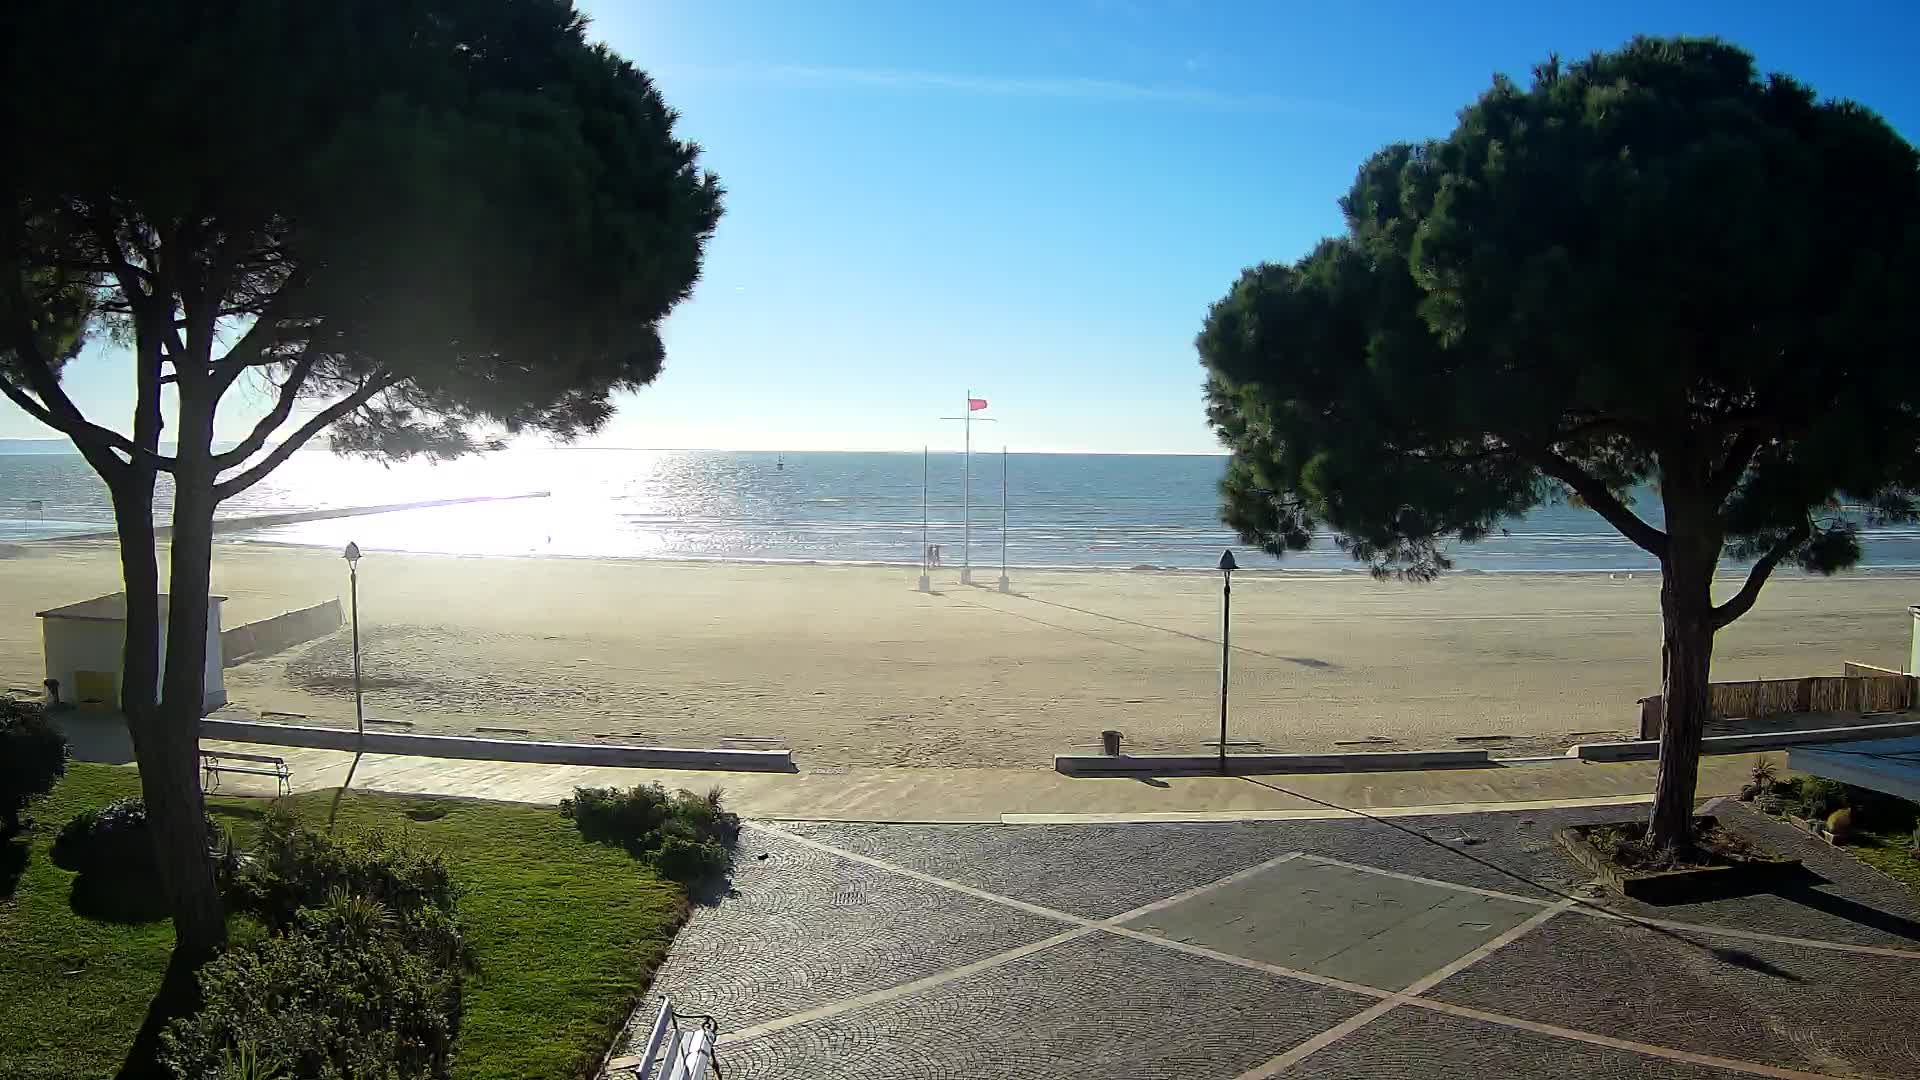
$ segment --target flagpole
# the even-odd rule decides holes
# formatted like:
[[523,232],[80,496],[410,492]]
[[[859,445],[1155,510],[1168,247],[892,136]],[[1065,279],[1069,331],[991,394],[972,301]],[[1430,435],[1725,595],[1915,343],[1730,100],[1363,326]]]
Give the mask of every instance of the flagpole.
[[970,430],[972,415],[972,396],[969,388],[964,405],[963,418],[964,430],[963,526],[963,566],[960,579],[962,585],[972,585],[970,565],[970,510],[971,450]]
[[923,444],[922,521],[922,562],[918,585],[919,592],[930,592],[929,559],[928,494],[928,476],[929,448]]
[[1007,448],[1003,443],[1002,466],[1002,490],[1001,571],[998,583],[998,591],[1002,593],[1010,593],[1010,584],[1007,571],[1008,485],[1007,460]]

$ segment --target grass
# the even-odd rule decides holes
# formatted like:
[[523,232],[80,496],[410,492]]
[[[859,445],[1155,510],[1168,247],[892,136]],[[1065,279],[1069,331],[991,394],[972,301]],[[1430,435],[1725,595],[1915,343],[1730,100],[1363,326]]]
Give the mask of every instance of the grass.
[[1920,858],[1911,849],[1912,831],[1898,833],[1860,832],[1843,848],[1861,861],[1915,889],[1920,889]]
[[[458,909],[481,968],[464,992],[465,1011],[453,1072],[461,1080],[586,1077],[590,1073],[662,958],[685,912],[684,893],[615,849],[588,843],[552,808],[350,792],[339,800],[338,828],[403,830],[443,852],[464,892]],[[0,852],[0,1080],[49,1080],[112,1075],[137,1029],[165,968],[172,941],[171,925],[163,920],[125,926],[77,915],[71,905],[75,875],[51,864],[46,851],[56,831],[73,813],[139,792],[137,774],[123,767],[74,763],[58,788],[31,812],[38,826]],[[244,845],[258,828],[266,800],[212,797],[209,812]],[[324,790],[281,800],[303,819],[324,828],[334,792]],[[241,941],[260,931],[237,919],[232,934]],[[5,884],[18,872],[9,898]]]
[[[1828,785],[1829,792],[1837,792],[1839,801],[1851,807],[1860,826],[1838,848],[1862,862],[1915,889],[1920,889],[1920,858],[1912,849],[1916,825],[1920,823],[1920,806],[1882,793],[1840,785]],[[1763,805],[1761,810],[1818,821],[1823,816],[1805,804],[1802,797],[1808,782],[1807,778],[1775,778],[1769,775],[1769,793],[1780,801],[1773,810]],[[1758,785],[1760,778],[1757,767],[1754,782]]]

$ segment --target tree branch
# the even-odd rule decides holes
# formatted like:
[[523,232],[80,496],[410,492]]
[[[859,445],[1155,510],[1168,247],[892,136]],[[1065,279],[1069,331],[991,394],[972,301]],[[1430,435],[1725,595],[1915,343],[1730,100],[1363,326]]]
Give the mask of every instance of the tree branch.
[[116,450],[160,470],[172,471],[174,459],[143,449],[122,434],[89,422],[67,396],[27,330],[15,330],[15,353],[21,369],[38,400],[7,378],[0,377],[0,392],[41,423],[68,436],[103,476],[111,480],[111,471],[125,464],[104,451]]
[[1668,549],[1668,536],[1639,517],[1602,483],[1571,461],[1548,449],[1521,450],[1522,455],[1529,459],[1547,475],[1564,483],[1583,499],[1588,507],[1596,511],[1625,537],[1656,557],[1664,559]]
[[1726,602],[1712,609],[1712,623],[1715,630],[1722,628],[1748,612],[1753,606],[1763,586],[1779,563],[1811,536],[1809,524],[1802,523],[1779,540],[1752,568],[1740,591]]
[[1733,490],[1745,473],[1762,443],[1762,435],[1756,428],[1747,427],[1741,429],[1735,436],[1724,459],[1711,475],[1708,482],[1709,492],[1716,504],[1722,503]]
[[246,490],[262,479],[314,436],[340,418],[362,406],[377,394],[400,381],[398,375],[386,374],[375,377],[347,397],[341,399],[312,417],[291,436],[279,444],[263,459],[239,474],[215,485],[214,492],[217,501],[223,501]]
[[299,393],[315,363],[312,354],[303,354],[285,382],[280,386],[278,398],[272,410],[257,423],[248,437],[231,450],[215,455],[212,460],[216,471],[240,465],[262,448],[271,436],[290,416]]

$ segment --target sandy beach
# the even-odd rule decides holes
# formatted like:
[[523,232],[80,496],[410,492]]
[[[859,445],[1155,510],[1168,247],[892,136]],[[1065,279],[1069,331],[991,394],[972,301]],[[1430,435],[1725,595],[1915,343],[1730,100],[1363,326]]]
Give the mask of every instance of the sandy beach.
[[[957,584],[957,570],[939,572],[932,596],[915,592],[913,569],[538,558],[478,558],[370,552],[361,566],[361,612],[368,715],[409,721],[423,733],[520,728],[533,737],[694,744],[744,737],[783,741],[806,765],[1045,766],[1058,750],[1096,745],[1101,728],[1118,728],[1132,750],[1193,749],[1216,736],[1220,612],[1218,575],[1102,571],[1017,573],[1012,596]],[[1426,586],[1374,582],[1362,575],[1239,574],[1234,585],[1232,740],[1283,751],[1321,750],[1368,739],[1389,750],[1483,744],[1505,753],[1548,752],[1585,738],[1632,731],[1639,697],[1658,691],[1657,577],[1463,574]],[[1719,636],[1716,679],[1835,674],[1847,659],[1899,668],[1909,644],[1907,606],[1920,592],[1914,578],[1857,574],[1823,581],[1785,574],[1770,584],[1755,610]],[[116,549],[101,542],[16,545],[0,561],[0,686],[35,688],[41,676],[39,610],[118,590]],[[217,546],[212,575],[230,627],[345,593],[345,566],[333,551],[226,542]],[[233,709],[301,713],[320,723],[352,723],[348,634],[340,633],[225,671]]]

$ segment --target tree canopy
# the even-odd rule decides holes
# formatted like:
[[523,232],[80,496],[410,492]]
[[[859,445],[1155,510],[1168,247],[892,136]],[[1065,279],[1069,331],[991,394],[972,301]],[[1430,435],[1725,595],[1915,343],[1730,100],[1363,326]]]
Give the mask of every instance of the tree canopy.
[[[89,332],[157,346],[163,384],[204,379],[215,397],[249,371],[269,376],[275,406],[243,446],[218,457],[223,498],[256,481],[275,458],[234,469],[274,442],[287,451],[331,423],[336,447],[376,453],[457,453],[525,428],[572,436],[605,422],[611,393],[650,382],[663,363],[658,323],[690,291],[721,208],[717,180],[697,167],[697,147],[673,136],[675,117],[646,76],[606,48],[585,43],[585,19],[560,0],[353,0],[324,4],[171,0],[133,6],[85,1],[8,4],[3,20],[8,90],[0,130],[19,152],[0,182],[10,212],[0,222],[0,251],[15,272],[0,282],[2,388],[15,403],[58,429],[131,455],[130,442],[80,424],[56,383],[60,368]],[[313,405],[321,409],[304,427],[278,428]]]
[[[1779,564],[1827,574],[1858,563],[1862,520],[1914,520],[1920,483],[1920,382],[1912,376],[1920,335],[1920,181],[1914,149],[1876,115],[1854,103],[1826,101],[1785,75],[1760,76],[1749,54],[1713,39],[1643,39],[1570,65],[1550,58],[1524,88],[1499,76],[1444,139],[1388,146],[1365,162],[1342,205],[1348,229],[1294,263],[1250,268],[1211,309],[1198,339],[1211,421],[1233,453],[1222,487],[1224,521],[1276,557],[1306,547],[1320,528],[1377,574],[1427,580],[1449,567],[1449,551],[1552,499],[1571,498],[1596,512],[1660,563],[1665,721],[1650,838],[1669,848],[1687,845],[1715,632],[1749,610]],[[1739,591],[1715,604],[1712,585],[1723,555],[1752,564]],[[1660,514],[1634,506],[1634,492],[1653,490]]]
[[[661,320],[690,293],[721,211],[721,190],[650,80],[620,56],[586,39],[586,20],[568,0],[17,0],[0,6],[0,142],[11,154],[0,174],[0,395],[72,440],[112,491],[128,614],[120,687],[177,942],[162,1001],[192,995],[192,972],[224,939],[225,922],[202,834],[196,723],[202,709],[214,510],[326,430],[334,450],[382,456],[458,455],[528,430],[568,439],[604,424],[616,393],[650,383],[662,367]],[[135,405],[127,421],[85,416],[61,386],[63,370],[87,341],[103,337],[127,347]],[[153,498],[158,474],[172,474],[171,606],[161,672]],[[266,396],[261,416],[235,448],[214,450],[215,413],[244,380]],[[170,1008],[156,1006],[129,1061],[151,1058],[152,1040]]]
[[[1621,51],[1539,66],[1528,88],[1498,77],[1446,139],[1387,147],[1366,161],[1342,205],[1348,229],[1295,263],[1250,268],[1210,313],[1197,345],[1207,370],[1209,415],[1234,454],[1224,486],[1225,520],[1275,556],[1303,548],[1318,525],[1378,572],[1425,578],[1447,568],[1447,545],[1473,541],[1541,502],[1569,493],[1663,561],[1675,530],[1770,569],[1784,560],[1827,573],[1858,561],[1857,517],[1837,513],[1838,500],[1890,517],[1911,518],[1920,470],[1920,386],[1911,375],[1920,329],[1912,304],[1920,285],[1920,196],[1914,150],[1874,114],[1853,103],[1824,101],[1789,77],[1759,77],[1749,54],[1718,41],[1637,39]],[[1695,497],[1698,519],[1651,524],[1629,502],[1639,483]]]

